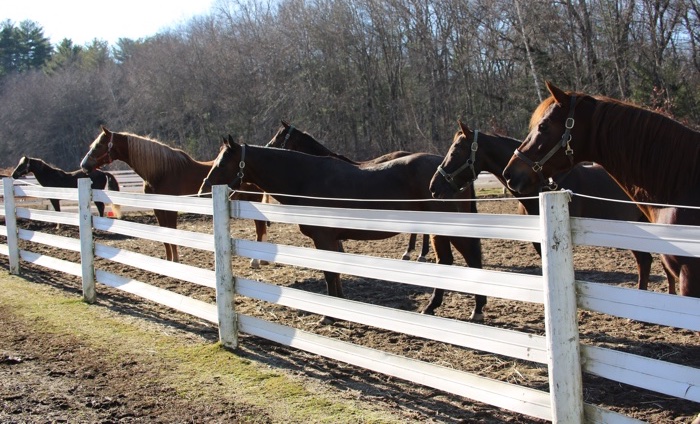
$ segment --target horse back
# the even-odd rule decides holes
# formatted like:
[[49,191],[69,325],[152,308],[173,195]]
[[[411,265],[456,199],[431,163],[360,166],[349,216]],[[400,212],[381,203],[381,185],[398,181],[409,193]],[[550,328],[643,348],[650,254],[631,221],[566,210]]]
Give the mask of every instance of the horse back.
[[[594,197],[631,202],[630,198],[618,184],[605,170],[602,166],[595,164],[583,164],[575,167],[570,171],[554,178],[560,188],[571,190],[572,192]],[[570,205],[570,216],[631,221],[646,221],[641,210],[634,203],[624,203],[593,199],[574,196]]]

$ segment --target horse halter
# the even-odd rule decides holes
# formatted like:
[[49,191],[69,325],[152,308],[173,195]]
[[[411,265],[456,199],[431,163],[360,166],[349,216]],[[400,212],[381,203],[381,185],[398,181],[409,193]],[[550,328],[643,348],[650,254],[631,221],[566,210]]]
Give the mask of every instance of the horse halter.
[[110,164],[113,162],[113,158],[111,154],[111,151],[113,147],[113,139],[114,133],[110,131],[110,138],[108,144],[107,151],[103,154],[100,156],[96,158],[91,154],[89,156],[92,158],[97,162],[98,162],[106,156],[108,157],[108,162],[107,160],[106,164]]
[[[295,128],[294,126],[290,125],[287,129],[287,133],[284,138],[282,143],[281,144],[280,148],[284,149],[286,148],[286,144]],[[266,147],[269,147],[272,142],[272,141],[268,143]]]
[[576,103],[576,96],[572,94],[571,98],[569,114],[565,122],[565,130],[561,138],[560,142],[555,145],[540,161],[533,161],[525,156],[524,154],[517,149],[514,151],[514,155],[526,163],[531,166],[532,170],[538,175],[543,186],[547,186],[550,184],[545,184],[546,180],[542,172],[543,165],[561,148],[565,147],[565,153],[569,160],[572,167],[574,163],[573,158],[573,149],[569,146],[572,139],[571,132],[575,123],[574,117],[573,119]]
[[[242,183],[244,175],[243,171],[245,167],[245,144],[241,144],[241,159],[239,163],[239,170],[235,178],[231,182],[227,184],[231,190],[235,190],[234,186],[238,183]],[[209,180],[207,176],[203,180],[203,184],[211,188],[212,184]]]
[[[452,173],[447,173],[441,164],[438,166],[437,170],[445,179],[456,192],[460,193],[467,189],[478,177],[478,175],[474,167],[476,155],[478,148],[478,130],[474,130],[474,137],[471,146],[471,152],[470,156],[465,163]],[[467,168],[471,170],[473,178],[464,183],[461,187],[454,181],[456,176]]]

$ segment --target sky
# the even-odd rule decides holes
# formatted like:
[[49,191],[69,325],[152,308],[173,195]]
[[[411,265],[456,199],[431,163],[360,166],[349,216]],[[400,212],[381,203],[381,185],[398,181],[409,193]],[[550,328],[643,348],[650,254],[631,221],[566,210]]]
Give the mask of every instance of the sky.
[[0,23],[9,20],[17,24],[25,20],[32,20],[44,29],[44,35],[49,38],[52,45],[58,44],[65,38],[71,39],[74,45],[84,45],[90,43],[95,38],[106,41],[113,46],[119,38],[127,38],[136,39],[151,36],[167,28],[176,27],[193,17],[209,13],[214,0],[114,0],[110,1],[90,0],[0,0]]

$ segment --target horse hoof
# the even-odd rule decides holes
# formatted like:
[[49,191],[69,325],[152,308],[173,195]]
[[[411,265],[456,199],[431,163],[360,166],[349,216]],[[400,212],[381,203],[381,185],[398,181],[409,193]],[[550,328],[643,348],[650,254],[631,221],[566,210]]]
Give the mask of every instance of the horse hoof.
[[401,259],[404,260],[410,260],[411,258],[409,254],[404,254]]
[[469,321],[474,322],[483,322],[484,320],[484,314],[482,313],[472,313],[472,314],[469,319]]
[[424,309],[420,311],[421,314],[428,315],[434,315],[434,310],[428,308],[424,308]]
[[254,259],[250,261],[250,268],[254,269],[258,269],[260,268],[260,264],[258,260]]
[[425,262],[427,261],[426,257],[422,256],[421,256],[417,258],[417,261],[420,262]]
[[261,260],[259,261],[260,265],[269,265],[270,263],[270,262],[263,260]]
[[332,317],[325,316],[320,319],[319,324],[324,325],[331,325],[335,324],[336,320],[336,319]]

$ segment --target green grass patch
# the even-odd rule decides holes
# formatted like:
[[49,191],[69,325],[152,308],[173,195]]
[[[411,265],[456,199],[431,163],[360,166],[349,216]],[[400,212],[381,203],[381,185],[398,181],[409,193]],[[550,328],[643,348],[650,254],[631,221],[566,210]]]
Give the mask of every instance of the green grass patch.
[[274,422],[351,423],[366,422],[379,423],[400,422],[401,419],[368,403],[335,395],[333,390],[317,390],[303,380],[242,357],[225,349],[218,343],[199,342],[165,333],[154,324],[117,314],[99,305],[90,305],[75,297],[67,297],[65,293],[55,288],[10,275],[4,270],[0,270],[0,306],[22,322],[35,333],[73,336],[99,353],[108,364],[118,367],[125,357],[135,357],[144,367],[157,367],[159,371],[148,375],[159,383],[171,388],[184,399],[194,399],[198,402],[218,402],[225,400],[247,404],[264,411]]

